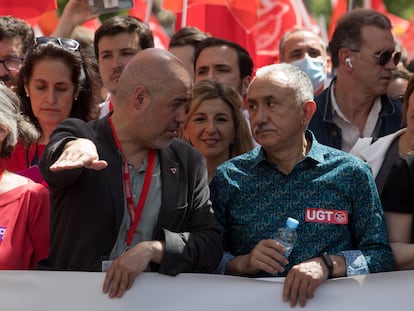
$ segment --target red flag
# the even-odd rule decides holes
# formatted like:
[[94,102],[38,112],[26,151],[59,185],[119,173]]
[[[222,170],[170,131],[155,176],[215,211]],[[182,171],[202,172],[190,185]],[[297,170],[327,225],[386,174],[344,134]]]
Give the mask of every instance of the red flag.
[[[243,23],[234,12],[233,10],[226,5],[218,4],[208,4],[194,4],[188,7],[187,12],[187,20],[186,25],[195,27],[214,36],[238,43],[248,51],[254,61],[256,53],[254,31],[249,31],[249,27],[253,27]],[[182,12],[178,12],[176,21],[176,31],[180,28],[182,16],[183,16]]]
[[330,22],[328,35],[329,39],[331,38],[336,27],[337,22],[340,18],[341,16],[347,12],[347,5],[348,7],[347,1],[343,0],[336,0],[336,4],[332,9],[331,20]]
[[311,21],[310,15],[301,9],[300,5],[304,8],[303,4],[302,4],[298,5],[297,1],[291,0],[277,0],[272,1],[261,1],[259,11],[259,21],[256,30],[256,46],[257,52],[256,63],[256,67],[260,67],[269,64],[274,63],[279,61],[279,57],[278,53],[280,40],[285,33],[295,27],[309,27],[306,20]]
[[42,14],[49,11],[53,11],[57,9],[57,5],[56,0],[36,0],[32,1],[22,0],[1,0],[0,5],[0,15],[11,15],[25,20],[33,26],[33,25],[37,24],[39,19]]
[[[152,12],[151,14],[148,27],[151,29],[154,39],[154,47],[160,48],[167,49],[169,44],[169,37],[159,23],[157,19]],[[129,11],[129,15],[136,17],[144,21],[146,17],[147,3],[143,0],[134,0],[134,6]]]
[[[187,0],[187,16],[191,17],[188,11],[193,5],[209,5],[226,6],[233,16],[232,19],[236,19],[239,24],[244,27],[247,32],[252,32],[258,20],[258,16],[257,13],[260,0]],[[183,0],[163,0],[163,9],[170,10],[178,13],[183,11]],[[188,20],[185,25],[189,25]],[[213,19],[216,21],[218,19]]]

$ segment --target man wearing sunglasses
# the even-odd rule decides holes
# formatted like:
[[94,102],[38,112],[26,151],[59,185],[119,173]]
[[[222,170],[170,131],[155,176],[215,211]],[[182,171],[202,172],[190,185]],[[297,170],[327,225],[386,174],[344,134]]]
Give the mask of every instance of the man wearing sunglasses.
[[32,28],[23,20],[9,16],[0,16],[0,80],[13,90],[15,89],[19,73],[26,53],[33,42],[34,34]]
[[397,131],[401,124],[401,104],[398,100],[392,99],[386,95],[392,72],[400,61],[401,53],[395,50],[396,46],[391,30],[392,26],[390,20],[384,15],[371,9],[356,9],[347,13],[339,20],[329,45],[333,65],[336,75],[328,88],[315,99],[317,103],[317,110],[312,119],[309,127],[315,135],[319,142],[349,152],[359,137],[371,137],[375,139]]

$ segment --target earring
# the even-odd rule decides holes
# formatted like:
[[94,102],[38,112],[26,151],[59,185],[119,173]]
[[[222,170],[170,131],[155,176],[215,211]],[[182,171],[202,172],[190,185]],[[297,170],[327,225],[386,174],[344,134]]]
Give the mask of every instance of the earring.
[[29,94],[27,93],[26,92],[26,97],[30,98]]

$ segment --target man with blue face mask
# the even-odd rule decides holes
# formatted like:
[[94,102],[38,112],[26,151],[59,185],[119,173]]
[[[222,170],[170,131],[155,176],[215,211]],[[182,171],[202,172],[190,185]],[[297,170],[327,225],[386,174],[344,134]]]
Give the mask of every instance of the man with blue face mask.
[[286,33],[281,40],[279,46],[279,52],[280,62],[285,62],[297,66],[307,73],[311,80],[313,85],[315,95],[319,95],[324,89],[327,84],[327,77],[330,72],[330,60],[327,55],[325,43],[323,41],[319,36],[310,30],[302,29],[295,29]]

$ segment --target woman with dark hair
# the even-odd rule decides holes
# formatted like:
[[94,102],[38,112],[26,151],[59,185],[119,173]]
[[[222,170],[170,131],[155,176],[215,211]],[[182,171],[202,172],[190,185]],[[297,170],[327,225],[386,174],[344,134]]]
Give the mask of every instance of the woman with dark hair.
[[17,94],[22,98],[22,111],[36,127],[40,134],[39,139],[33,144],[27,147],[19,143],[16,148],[10,160],[3,164],[8,170],[16,172],[24,171],[38,162],[53,130],[64,118],[73,117],[88,121],[96,118],[98,114],[98,108],[97,104],[99,91],[98,80],[95,76],[97,71],[93,71],[91,61],[87,58],[82,56],[79,50],[79,44],[76,40],[64,38],[44,37],[35,38],[35,44],[29,51],[20,73],[17,89]]
[[49,238],[49,193],[45,187],[26,178],[5,170],[3,160],[9,158],[19,138],[22,144],[30,144],[38,138],[38,133],[33,125],[25,119],[19,110],[19,99],[9,88],[0,83],[0,270],[6,269],[11,270],[34,269],[38,261],[47,257],[50,245]]

